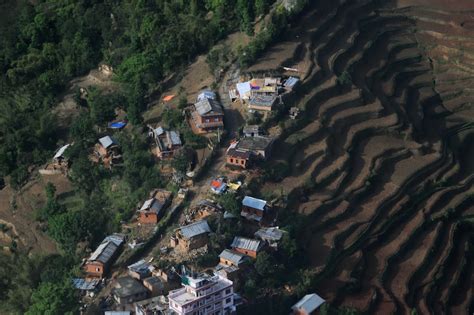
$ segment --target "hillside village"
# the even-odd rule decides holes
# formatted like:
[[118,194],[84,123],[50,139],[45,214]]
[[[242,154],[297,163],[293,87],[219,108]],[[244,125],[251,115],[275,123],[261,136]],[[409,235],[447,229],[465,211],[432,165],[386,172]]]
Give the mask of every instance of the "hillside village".
[[[282,199],[265,200],[254,196],[247,183],[262,172],[262,168],[272,155],[273,143],[277,140],[278,134],[267,134],[262,124],[273,111],[292,113],[283,100],[297,88],[299,79],[294,76],[252,78],[228,87],[228,95],[207,89],[200,91],[193,104],[182,110],[193,133],[207,137],[218,137],[214,147],[225,155],[224,163],[217,168],[212,168],[213,156],[207,157],[212,171],[187,166],[184,173],[172,167],[173,161],[182,154],[184,144],[178,131],[158,125],[148,125],[149,150],[156,160],[171,166],[170,180],[175,183],[175,191],[158,188],[149,193],[149,197],[138,206],[132,220],[123,224],[121,233],[109,235],[84,259],[81,268],[83,277],[73,278],[74,287],[82,293],[82,312],[86,312],[93,305],[108,314],[231,314],[246,301],[242,293],[256,262],[262,254],[275,255],[280,249],[282,240],[288,237],[288,231],[278,228],[278,214]],[[90,160],[112,170],[122,164],[120,143],[114,139],[114,134],[122,132],[127,124],[126,120],[110,122],[110,132],[106,132],[91,149]],[[311,314],[323,304],[325,300],[313,293],[306,296],[290,310],[297,314]],[[68,162],[64,155],[65,150],[73,144],[67,144],[59,149],[42,173],[47,177],[51,168],[65,175],[68,171]],[[226,116],[235,109],[245,115],[252,124],[226,126]],[[221,234],[224,226],[239,225],[238,231]],[[173,99],[173,95],[164,95],[163,105]],[[175,220],[180,227],[169,229]],[[195,182],[195,176],[200,173],[202,178]],[[226,105],[221,104],[224,98],[228,98]],[[208,265],[213,261],[218,263],[213,266]]]
[[0,65],[6,74],[0,78],[0,270],[1,281],[0,314],[154,315],[159,314],[314,314],[329,315],[386,314],[462,314],[472,312],[474,164],[472,158],[472,59],[469,54],[474,26],[466,9],[465,0],[440,0],[362,1],[255,0],[217,1],[43,1],[0,3]]

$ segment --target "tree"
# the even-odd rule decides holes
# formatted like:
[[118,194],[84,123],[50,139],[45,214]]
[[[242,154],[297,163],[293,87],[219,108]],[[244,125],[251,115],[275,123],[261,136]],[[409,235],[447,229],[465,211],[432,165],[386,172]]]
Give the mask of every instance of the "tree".
[[240,216],[240,205],[237,199],[235,194],[226,193],[221,195],[217,198],[218,203],[227,211],[235,215]]
[[33,293],[31,297],[32,304],[26,313],[26,315],[46,314],[51,315],[75,314],[78,310],[78,300],[75,296],[73,287],[68,278],[61,283],[54,284],[49,282],[42,283]]

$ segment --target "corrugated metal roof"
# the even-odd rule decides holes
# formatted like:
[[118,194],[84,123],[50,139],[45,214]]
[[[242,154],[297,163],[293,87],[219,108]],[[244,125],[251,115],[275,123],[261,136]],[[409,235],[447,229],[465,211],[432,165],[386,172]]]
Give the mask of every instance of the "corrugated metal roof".
[[295,86],[299,81],[299,79],[295,77],[289,77],[284,84],[285,87],[291,87],[291,88]]
[[185,226],[184,226],[180,228],[181,234],[186,238],[191,238],[205,233],[209,233],[212,231],[211,230],[206,220],[201,220]]
[[114,144],[116,144],[115,140],[111,137],[109,136],[105,136],[101,138],[100,137],[99,141],[101,145],[105,148],[107,148]]
[[243,200],[242,201],[242,205],[248,207],[265,211],[265,207],[267,203],[265,200],[263,200],[248,196],[245,196]]
[[75,278],[71,281],[73,281],[73,285],[76,289],[83,290],[94,290],[97,286],[98,285],[100,280],[98,279],[87,280],[80,278]]
[[215,114],[222,114],[223,112],[221,105],[215,100],[206,98],[200,101],[195,104],[196,111],[197,111],[199,115],[204,116],[202,115],[210,114],[211,112]]
[[165,131],[163,127],[160,126],[155,129],[154,130],[155,135],[158,136],[162,135]]
[[99,261],[106,264],[118,249],[120,245],[124,242],[123,236],[116,234],[106,237],[102,242],[92,254],[88,261]]
[[179,132],[175,131],[171,131],[169,132],[171,144],[176,145],[181,145],[182,143],[181,141]]
[[233,264],[237,266],[239,266],[243,261],[247,259],[247,256],[244,255],[237,252],[226,249],[224,250],[223,250],[219,256],[221,258],[229,261]]
[[278,241],[282,238],[284,231],[276,227],[271,227],[267,228],[262,228],[255,232],[254,236],[263,240]]
[[55,154],[53,158],[56,159],[62,156],[63,156],[63,155],[66,150],[71,144],[67,144],[63,146],[55,153]]
[[153,212],[157,214],[159,214],[164,207],[165,203],[155,198],[151,198],[151,199],[145,201],[139,211],[146,212]]
[[314,311],[326,301],[323,299],[318,295],[313,293],[314,294],[309,294],[305,296],[291,308],[294,310],[303,310],[306,312],[305,313],[309,314]]
[[242,237],[234,237],[233,241],[231,245],[232,248],[237,248],[244,249],[257,252],[260,248],[262,243],[261,241]]
[[250,98],[249,104],[252,105],[259,106],[272,107],[274,104],[277,98],[275,95],[261,95],[257,96],[254,96]]
[[144,260],[141,260],[127,267],[130,271],[135,272],[141,274],[145,274],[150,272],[150,269],[151,265]]

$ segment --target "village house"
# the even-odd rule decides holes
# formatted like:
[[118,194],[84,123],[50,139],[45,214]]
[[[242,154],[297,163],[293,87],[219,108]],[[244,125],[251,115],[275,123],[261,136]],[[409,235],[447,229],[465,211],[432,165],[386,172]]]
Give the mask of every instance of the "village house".
[[262,228],[257,231],[254,235],[256,238],[261,240],[265,242],[272,248],[276,249],[278,248],[278,244],[281,240],[283,236],[286,231],[282,230],[277,227],[270,227],[266,228]]
[[63,146],[55,153],[55,154],[53,158],[53,162],[52,164],[54,169],[58,169],[65,173],[68,170],[69,166],[69,161],[64,155],[65,151],[71,146],[71,144],[67,144]]
[[243,127],[243,135],[246,137],[250,137],[261,136],[262,134],[262,130],[260,126],[258,125],[247,125]]
[[128,304],[138,301],[146,299],[148,294],[148,290],[137,280],[129,276],[124,276],[126,277],[118,278],[115,282],[113,288],[111,292],[116,302],[121,305]]
[[83,269],[89,278],[90,277],[103,278],[108,271],[113,262],[117,257],[120,250],[124,242],[125,238],[122,234],[114,234],[113,235],[107,236],[87,260],[84,265]]
[[197,277],[183,277],[183,287],[179,289],[170,292],[168,296],[170,310],[175,314],[181,315],[188,314],[231,314],[235,312],[233,282],[217,275],[211,276],[204,274]]
[[102,161],[106,167],[110,168],[112,165],[120,163],[122,158],[119,145],[112,137],[108,136],[103,136],[105,137],[100,138],[98,142],[95,146],[95,151],[94,149],[95,157],[95,161]]
[[260,95],[256,96],[252,96],[249,101],[248,106],[249,110],[266,111],[272,111],[274,108],[275,104],[277,104],[278,97],[273,95]]
[[144,260],[140,260],[140,261],[128,266],[128,274],[132,277],[138,280],[142,280],[150,276],[153,269],[153,266],[152,266]]
[[253,220],[259,222],[262,220],[265,214],[269,210],[269,206],[267,205],[267,201],[248,196],[245,196],[242,202],[241,216],[242,216],[249,220]]
[[299,83],[300,79],[296,77],[290,76],[284,81],[283,86],[287,91],[292,91]]
[[187,251],[199,248],[205,246],[209,240],[208,235],[211,231],[209,226],[206,220],[201,220],[182,227],[177,230],[175,235],[171,239],[171,247],[175,248],[182,251]]
[[151,296],[153,296],[162,295],[167,293],[165,290],[165,285],[161,279],[158,277],[153,276],[143,279],[143,284],[150,292]]
[[169,314],[169,302],[166,296],[161,295],[140,301],[134,303],[135,307],[135,315],[164,315]]
[[74,288],[90,296],[93,296],[98,291],[98,287],[100,282],[100,279],[96,278],[92,279],[73,278],[73,284]]
[[321,305],[325,303],[325,300],[323,299],[318,295],[313,293],[314,294],[310,294],[306,295],[299,301],[294,305],[292,307],[292,314],[297,315],[305,315],[316,314],[317,311]]
[[243,169],[248,169],[246,168],[250,167],[251,161],[251,152],[243,150],[239,150],[235,148],[230,148],[227,150],[226,157],[226,164],[229,166],[239,167]]
[[178,152],[182,149],[182,143],[179,132],[172,130],[170,131],[166,130],[162,127],[158,127],[156,128],[150,128],[151,130],[148,134],[155,140],[155,146],[152,150],[153,154],[160,159],[169,159],[173,157]]
[[253,137],[247,137],[241,138],[236,144],[234,149],[238,150],[252,153],[256,158],[260,158],[264,160],[268,158],[270,154],[271,149],[274,139],[269,137],[259,136],[255,136]]
[[219,264],[223,266],[232,266],[239,267],[244,264],[248,262],[248,256],[245,255],[241,253],[227,249],[224,249],[219,256],[220,260]]
[[235,251],[253,258],[255,259],[256,258],[258,253],[264,246],[263,242],[259,241],[260,240],[251,239],[243,237],[234,237],[233,241],[231,245],[231,248]]
[[170,202],[172,193],[168,191],[160,189],[157,189],[151,194],[151,198],[145,201],[142,206],[138,211],[138,221],[142,224],[157,224],[162,217],[166,208]]
[[203,99],[194,104],[191,110],[189,123],[194,132],[198,134],[207,133],[219,129],[223,129],[224,125],[224,112],[222,107],[220,103],[216,100],[207,98],[203,98]]

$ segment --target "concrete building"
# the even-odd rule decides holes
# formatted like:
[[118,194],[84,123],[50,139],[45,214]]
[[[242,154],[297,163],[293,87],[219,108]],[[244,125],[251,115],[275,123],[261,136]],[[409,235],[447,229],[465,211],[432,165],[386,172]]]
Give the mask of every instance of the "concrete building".
[[178,315],[191,314],[200,314],[204,315],[211,314],[231,314],[235,312],[233,282],[218,275],[216,276],[202,275],[198,277],[183,277],[182,282],[184,287],[170,292],[168,296],[170,309]]
[[157,296],[152,298],[143,300],[135,303],[135,311],[136,315],[165,315],[170,314],[169,309],[169,302],[166,296]]
[[116,281],[112,290],[112,294],[116,302],[121,305],[128,304],[145,299],[146,299],[148,294],[148,290],[138,281],[130,276],[119,278]]

